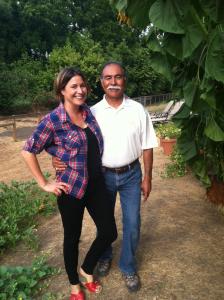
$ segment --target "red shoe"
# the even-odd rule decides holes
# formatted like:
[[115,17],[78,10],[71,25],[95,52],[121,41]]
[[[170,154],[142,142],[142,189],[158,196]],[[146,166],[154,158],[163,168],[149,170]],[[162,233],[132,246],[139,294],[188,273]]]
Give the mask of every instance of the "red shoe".
[[102,288],[102,287],[98,281],[93,281],[95,282],[82,282],[82,284],[89,292],[98,294],[99,293],[101,292]]
[[70,299],[68,300],[85,300],[85,293],[84,295],[83,291],[79,291],[79,292],[75,294],[71,294],[70,297]]

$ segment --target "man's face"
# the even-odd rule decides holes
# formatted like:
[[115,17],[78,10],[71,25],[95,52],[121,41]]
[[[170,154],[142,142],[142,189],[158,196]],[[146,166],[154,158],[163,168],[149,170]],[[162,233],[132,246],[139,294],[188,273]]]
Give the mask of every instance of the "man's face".
[[124,70],[118,65],[116,64],[110,64],[105,67],[102,74],[101,79],[101,84],[104,91],[106,95],[107,100],[121,100],[123,97],[124,92],[125,88],[126,79],[124,74]]

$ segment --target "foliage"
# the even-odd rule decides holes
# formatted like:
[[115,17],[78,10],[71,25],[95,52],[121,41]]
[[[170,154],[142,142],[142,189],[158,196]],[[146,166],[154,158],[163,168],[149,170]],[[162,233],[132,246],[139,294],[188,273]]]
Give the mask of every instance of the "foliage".
[[0,57],[6,62],[11,62],[20,59],[22,53],[28,52],[34,58],[47,58],[48,54],[56,47],[63,47],[68,37],[74,44],[77,33],[83,34],[85,32],[89,32],[93,40],[103,44],[107,41],[113,41],[118,44],[125,39],[128,45],[132,45],[139,41],[139,31],[132,29],[126,25],[122,25],[118,24],[115,13],[108,4],[108,0],[99,0],[95,1],[87,0],[54,0],[41,0],[37,1],[23,0],[18,1],[14,0],[0,0],[0,22],[1,32]]
[[177,147],[175,146],[170,156],[170,158],[171,162],[170,162],[165,165],[165,169],[162,175],[162,177],[166,178],[170,178],[181,177],[185,175],[187,171],[186,167],[186,163],[183,158],[183,157]]
[[126,22],[139,25],[147,29],[144,33],[148,35],[149,48],[154,52],[151,56],[152,67],[165,76],[172,84],[172,88],[176,95],[185,99],[185,103],[173,119],[181,130],[181,134],[178,140],[178,145],[181,153],[196,175],[207,187],[211,184],[210,175],[214,175],[220,180],[224,180],[224,107],[223,103],[224,85],[224,27],[224,2],[220,0],[212,0],[208,1],[202,0],[197,1],[161,0],[142,1],[140,6],[139,1],[111,0],[119,12],[120,19]]
[[177,126],[172,122],[167,122],[169,123],[165,123],[156,125],[156,134],[159,138],[166,139],[175,139],[179,137],[181,133],[181,129],[177,128]]
[[[33,60],[26,55],[24,55],[21,59],[13,63],[7,65],[2,63],[0,66],[0,94],[1,96],[0,109],[2,113],[11,113],[15,112],[20,113],[31,109],[35,109],[37,105],[37,99],[43,96],[44,90],[46,94],[49,90],[49,84],[52,88],[52,74],[50,84],[49,83],[49,78],[46,83],[46,72],[44,72],[44,66],[42,62],[37,60]],[[47,106],[47,103],[44,104]]]
[[[27,300],[37,296],[38,294],[42,293],[41,291],[46,286],[46,282],[42,281],[50,276],[58,274],[59,270],[51,267],[46,264],[46,258],[43,256],[36,258],[33,262],[31,266],[25,266],[27,267],[19,266],[14,267],[4,266],[0,266],[0,286],[1,290],[0,295],[0,299],[3,300],[13,299],[18,300]],[[42,296],[42,299],[55,299],[53,296],[50,298],[48,293]]]
[[5,183],[0,183],[0,252],[3,252],[6,248],[15,246],[18,241],[22,240],[33,247],[37,247],[37,241],[35,233],[36,229],[37,221],[35,217],[39,214],[51,214],[55,209],[55,200],[53,195],[40,191],[36,183],[33,181],[21,183],[21,182],[12,181],[10,185],[6,185]]
[[49,69],[52,70],[51,73],[54,74],[58,72],[62,68],[66,66],[70,66],[72,65],[77,67],[81,69],[85,74],[91,87],[92,91],[90,97],[95,98],[97,97],[97,88],[98,86],[96,78],[99,77],[100,68],[103,63],[104,59],[104,55],[103,50],[100,44],[96,44],[88,35],[82,35],[82,37],[77,37],[77,44],[74,48],[68,40],[64,47],[56,48],[53,50],[49,58]]
[[75,10],[75,5],[74,1],[68,0],[63,1],[59,0],[52,1],[48,0],[33,1],[23,0],[18,1],[14,0],[7,1],[5,0],[0,0],[0,24],[4,29],[4,33],[1,40],[2,44],[1,51],[2,56],[6,62],[11,62],[16,59],[20,58],[22,53],[26,52],[30,53],[33,57],[46,57],[46,53],[50,52],[54,46],[61,45],[65,42],[67,35],[73,30],[71,25],[72,23],[72,16],[71,11]]
[[127,25],[118,23],[115,11],[108,4],[108,0],[79,0],[75,1],[69,0],[59,0],[53,1],[49,0],[33,1],[23,0],[19,1],[11,0],[0,0],[0,25],[2,29],[2,34],[0,38],[0,110],[2,114],[22,113],[32,110],[50,109],[58,105],[54,100],[52,88],[55,75],[62,67],[72,65],[81,68],[86,75],[92,90],[89,99],[89,105],[98,101],[103,95],[99,79],[99,75],[102,65],[109,60],[118,60],[124,64],[128,72],[127,94],[131,97],[139,96],[169,90],[167,80],[152,69],[151,64],[151,51],[147,44],[147,40],[138,28],[134,29]]
[[127,72],[127,77],[128,81],[127,86],[127,94],[132,97],[142,96],[151,94],[156,92],[165,90],[169,90],[167,83],[163,76],[157,74],[157,72],[152,69],[151,64],[151,51],[148,46],[139,47],[139,45],[130,47],[123,41],[119,44],[109,43],[106,49],[106,61],[114,60],[122,62]]

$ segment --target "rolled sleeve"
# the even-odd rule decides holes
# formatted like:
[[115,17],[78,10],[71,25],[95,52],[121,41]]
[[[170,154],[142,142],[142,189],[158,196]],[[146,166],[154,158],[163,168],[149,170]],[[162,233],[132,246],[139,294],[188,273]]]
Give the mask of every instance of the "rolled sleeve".
[[154,128],[152,122],[151,118],[150,118],[149,114],[145,109],[143,113],[144,113],[142,125],[142,150],[147,149],[158,147],[158,143]]
[[27,140],[23,148],[23,150],[33,153],[38,154],[45,149],[51,144],[53,137],[53,133],[51,123],[47,118],[44,118],[40,123],[29,138]]

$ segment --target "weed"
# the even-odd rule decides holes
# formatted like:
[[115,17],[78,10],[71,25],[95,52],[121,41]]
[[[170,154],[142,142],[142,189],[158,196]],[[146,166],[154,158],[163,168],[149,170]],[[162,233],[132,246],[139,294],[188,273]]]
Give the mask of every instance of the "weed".
[[185,175],[186,173],[186,164],[182,156],[178,150],[179,149],[175,146],[173,151],[170,157],[171,162],[166,164],[164,172],[162,173],[162,177],[165,178],[170,178],[181,177]]

